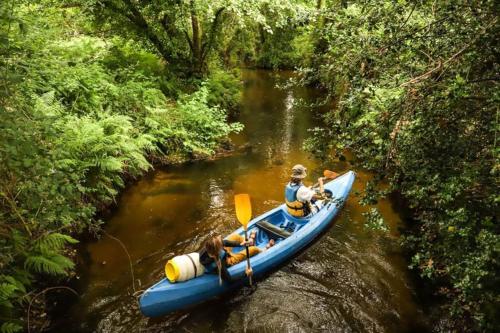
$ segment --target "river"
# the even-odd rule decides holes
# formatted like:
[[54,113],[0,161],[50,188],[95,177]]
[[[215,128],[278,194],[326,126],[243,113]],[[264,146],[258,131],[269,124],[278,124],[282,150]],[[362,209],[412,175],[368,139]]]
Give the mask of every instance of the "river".
[[[421,332],[427,329],[426,319],[416,299],[416,293],[397,241],[400,218],[396,204],[387,199],[379,201],[377,206],[391,228],[388,234],[366,230],[362,213],[368,209],[359,205],[356,193],[362,191],[369,174],[357,169],[357,178],[349,199],[330,229],[306,251],[255,285],[192,308],[155,319],[145,318],[139,311],[133,289],[128,256],[116,240],[104,235],[100,239],[87,242],[81,246],[74,286],[80,295],[79,299],[69,296],[59,301],[53,332],[278,332]],[[323,108],[307,106],[304,102],[313,103],[321,94],[313,89],[299,88],[277,89],[276,84],[284,84],[294,73],[254,70],[242,70],[244,85],[241,113],[238,120],[245,125],[245,131],[231,138],[237,146],[248,145],[246,149],[224,158],[165,167],[154,170],[127,188],[118,200],[116,209],[105,224],[105,232],[123,242],[130,255],[134,271],[136,291],[144,289],[163,277],[165,262],[174,255],[196,251],[208,236],[215,233],[226,234],[240,226],[235,218],[233,194],[243,192],[251,194],[254,217],[280,204],[283,199],[283,188],[294,164],[302,163],[310,170],[309,182],[313,182],[325,167],[341,173],[350,169],[348,162],[325,165],[309,156],[302,147],[308,129],[317,125]]]

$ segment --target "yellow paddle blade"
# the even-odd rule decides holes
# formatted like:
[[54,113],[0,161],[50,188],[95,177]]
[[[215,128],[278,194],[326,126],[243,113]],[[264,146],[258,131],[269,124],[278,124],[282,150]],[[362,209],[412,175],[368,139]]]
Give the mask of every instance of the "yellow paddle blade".
[[325,178],[332,179],[333,179],[339,176],[339,174],[335,172],[328,170],[324,170],[323,174]]
[[237,194],[234,198],[235,202],[236,214],[237,218],[242,225],[246,228],[246,226],[250,220],[252,215],[250,198],[248,194]]

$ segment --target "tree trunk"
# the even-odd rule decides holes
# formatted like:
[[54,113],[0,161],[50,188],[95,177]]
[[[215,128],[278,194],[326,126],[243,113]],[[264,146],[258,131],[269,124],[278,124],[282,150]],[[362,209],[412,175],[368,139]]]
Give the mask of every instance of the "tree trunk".
[[262,50],[263,52],[265,41],[266,43],[266,33],[262,24],[261,25],[259,22],[258,27],[259,43],[256,48],[256,50],[257,54],[261,54]]
[[[318,16],[317,26],[318,30],[322,29],[324,26],[324,18],[323,13],[319,13]],[[316,7],[317,10],[320,11],[324,8],[325,2],[325,0],[317,0]]]
[[194,1],[195,0],[191,0],[190,5],[191,3],[191,15],[192,37],[192,68],[194,73],[201,73],[203,66],[202,52],[201,45],[201,29],[197,14],[195,10]]
[[215,16],[211,24],[210,31],[209,29],[208,34],[205,35],[205,40],[202,45],[201,54],[201,59],[202,67],[205,63],[208,55],[213,47],[216,37],[219,23],[221,19],[222,14],[225,8],[223,7],[221,8],[220,8],[216,11]]
[[317,0],[316,4],[316,8],[318,12],[317,22],[315,31],[314,35],[315,41],[314,43],[315,47],[315,53],[318,54],[323,54],[324,52],[327,48],[328,47],[326,42],[323,36],[322,30],[323,30],[325,23],[325,19],[322,11],[324,8],[325,4],[325,0]]

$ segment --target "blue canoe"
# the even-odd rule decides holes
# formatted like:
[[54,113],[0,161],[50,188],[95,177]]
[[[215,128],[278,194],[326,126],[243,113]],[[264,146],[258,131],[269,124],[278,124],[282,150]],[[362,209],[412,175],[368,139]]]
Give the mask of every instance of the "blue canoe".
[[[251,258],[251,263],[254,274],[254,279],[261,277],[277,268],[283,263],[298,254],[300,250],[306,247],[324,232],[345,201],[351,189],[356,174],[351,171],[324,185],[325,189],[331,192],[333,200],[329,201],[318,213],[304,218],[295,218],[288,214],[284,204],[250,221],[248,225],[249,231],[255,228],[259,229],[256,241],[257,246],[264,248],[271,237],[277,242],[273,247]],[[248,281],[245,275],[246,260],[228,268],[233,282],[224,282],[220,285],[216,274],[205,274],[199,277],[183,282],[171,283],[165,278],[146,290],[140,298],[140,309],[145,316],[156,317],[206,301],[236,288],[240,287]],[[243,228],[239,228],[235,233],[244,234]],[[239,252],[240,248],[233,248],[234,252]]]

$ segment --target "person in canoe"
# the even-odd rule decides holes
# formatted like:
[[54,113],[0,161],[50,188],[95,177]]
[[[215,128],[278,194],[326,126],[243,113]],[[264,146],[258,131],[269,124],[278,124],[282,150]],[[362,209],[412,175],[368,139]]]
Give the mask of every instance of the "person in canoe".
[[[206,241],[203,249],[199,253],[200,263],[210,270],[215,262],[219,276],[219,282],[222,283],[222,280],[227,281],[231,281],[231,277],[227,269],[228,267],[239,263],[247,258],[246,249],[236,253],[232,252],[231,248],[236,247],[248,246],[250,257],[260,253],[262,250],[256,246],[254,246],[257,233],[254,229],[250,234],[249,239],[245,241],[244,237],[238,234],[231,234],[227,239],[223,239],[221,235],[218,235]],[[274,245],[274,241],[272,238],[266,246],[266,250]],[[252,275],[252,270],[247,267],[245,271],[247,276]]]
[[319,177],[318,182],[320,189],[318,194],[312,187],[308,187],[303,184],[303,180],[307,175],[307,170],[302,164],[297,164],[292,169],[291,181],[285,186],[285,200],[288,213],[295,217],[304,217],[308,215],[312,212],[314,213],[318,211],[320,207],[318,200],[323,198],[324,189],[323,186],[323,179]]

